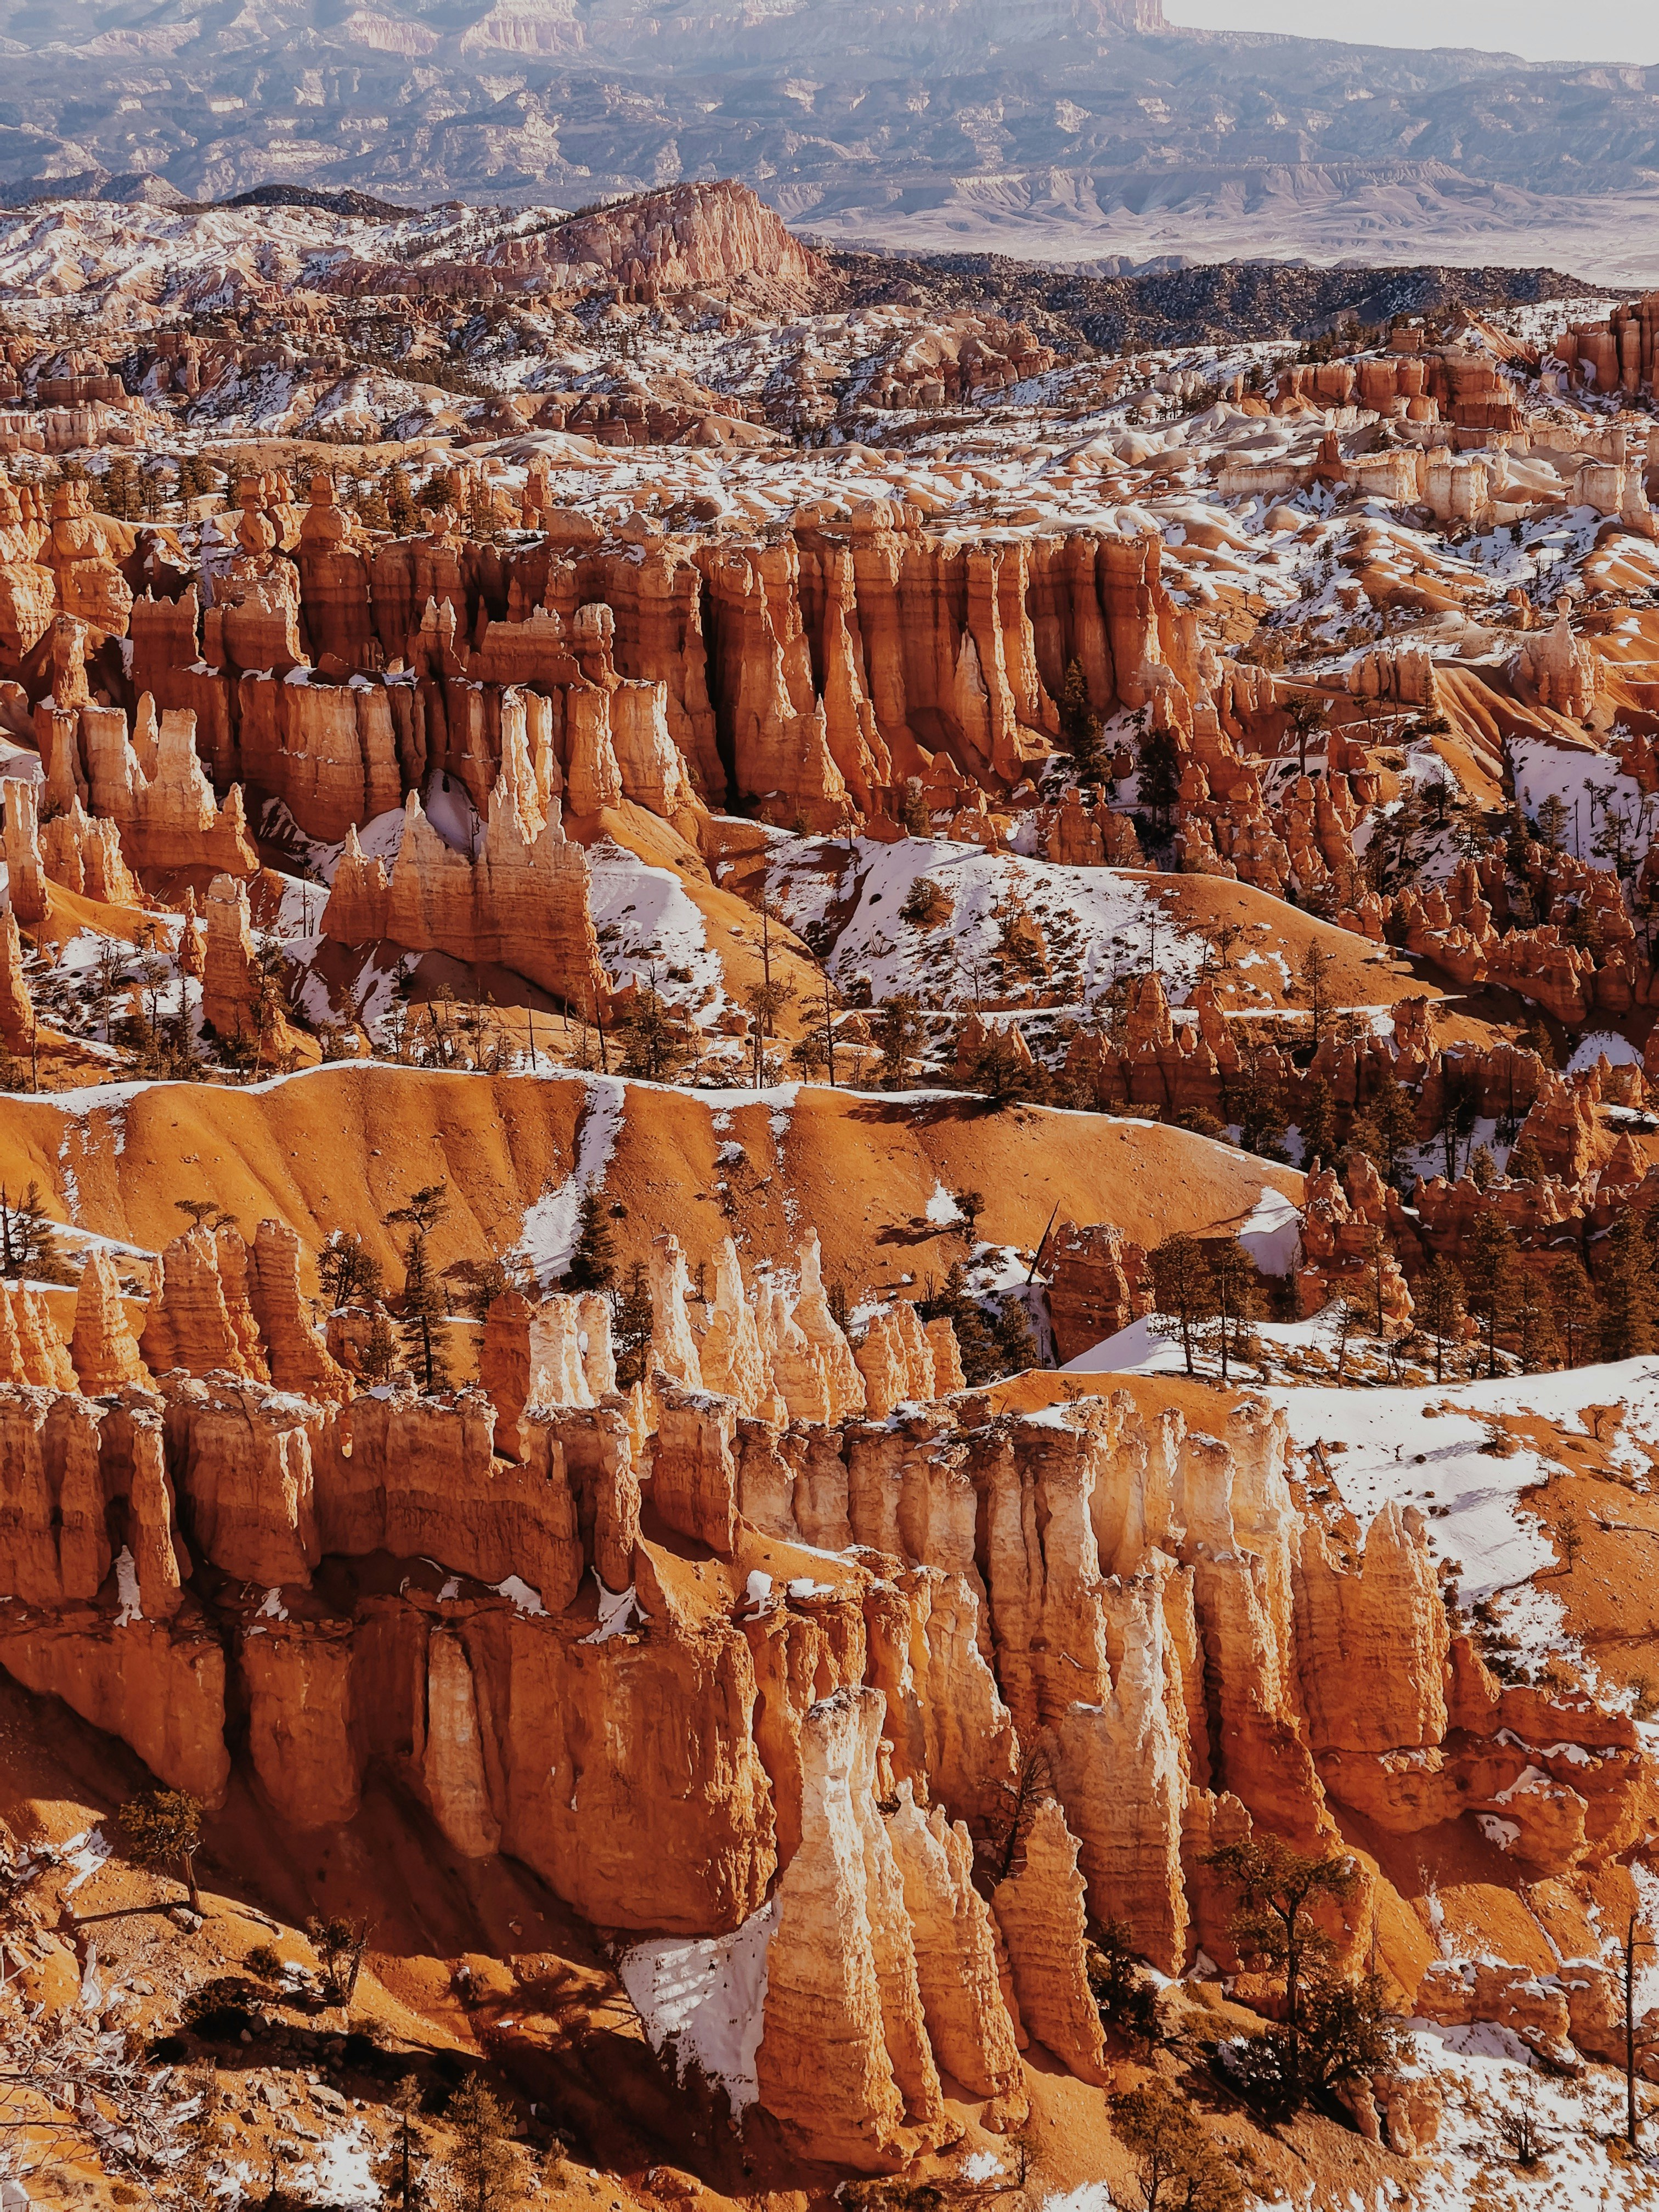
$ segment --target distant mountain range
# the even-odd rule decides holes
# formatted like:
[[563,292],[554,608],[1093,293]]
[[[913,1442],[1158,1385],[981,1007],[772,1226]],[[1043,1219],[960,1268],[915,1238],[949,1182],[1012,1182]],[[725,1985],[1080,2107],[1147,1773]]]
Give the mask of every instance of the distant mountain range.
[[355,7],[327,0],[0,0],[0,185],[13,201],[53,185],[209,200],[271,182],[356,191],[404,204],[454,198],[573,205],[684,178],[745,179],[795,225],[837,240],[1007,251],[1067,260],[1301,254],[1313,260],[1535,262],[1547,259],[1612,282],[1659,282],[1659,68],[1546,65],[1468,50],[1406,51],[1169,27],[1152,0],[495,0]]

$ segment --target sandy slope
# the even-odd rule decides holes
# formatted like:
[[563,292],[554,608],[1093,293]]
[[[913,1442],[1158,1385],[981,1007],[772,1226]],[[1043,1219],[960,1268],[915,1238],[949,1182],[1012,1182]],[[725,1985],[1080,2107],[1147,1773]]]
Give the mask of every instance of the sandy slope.
[[[1149,1244],[1179,1226],[1202,1230],[1248,1217],[1267,1187],[1297,1198],[1300,1176],[1172,1127],[1021,1106],[996,1110],[969,1097],[860,1095],[790,1085],[763,1093],[685,1091],[599,1078],[473,1077],[380,1065],[327,1067],[246,1090],[155,1084],[9,1102],[0,1121],[0,1179],[39,1178],[58,1218],[152,1251],[179,1231],[175,1200],[208,1190],[250,1231],[265,1214],[292,1222],[312,1249],[336,1225],[362,1231],[392,1261],[383,1218],[420,1183],[447,1180],[453,1207],[438,1240],[441,1259],[512,1247],[539,1200],[544,1252],[574,1209],[573,1170],[596,1174],[626,1214],[615,1221],[619,1251],[629,1258],[665,1224],[678,1232],[693,1264],[735,1232],[748,1264],[765,1256],[788,1267],[807,1226],[820,1229],[828,1270],[870,1287],[943,1271],[963,1249],[960,1237],[927,1215],[937,1191],[973,1187],[986,1195],[980,1235],[995,1243],[1034,1249],[1054,1209],[1081,1221],[1109,1221]],[[626,1097],[613,1137],[614,1101]]]

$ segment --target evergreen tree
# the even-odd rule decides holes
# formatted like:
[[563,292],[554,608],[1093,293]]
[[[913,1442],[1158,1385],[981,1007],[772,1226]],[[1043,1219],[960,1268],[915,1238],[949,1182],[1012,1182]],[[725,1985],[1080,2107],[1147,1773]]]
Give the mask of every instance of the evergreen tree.
[[1333,990],[1329,972],[1334,964],[1334,957],[1316,943],[1309,945],[1299,970],[1300,992],[1310,1009],[1313,1043],[1317,1052],[1326,1021],[1332,1007]]
[[1596,1344],[1601,1322],[1599,1304],[1581,1260],[1574,1256],[1558,1261],[1551,1271],[1551,1293],[1569,1368],[1577,1365],[1584,1353]]
[[1206,1249],[1196,1238],[1179,1231],[1159,1244],[1149,1256],[1158,1311],[1170,1318],[1182,1345],[1187,1374],[1194,1373],[1194,1353],[1202,1324],[1212,1318],[1216,1311],[1215,1287]]
[[1418,1285],[1414,1304],[1417,1325],[1433,1344],[1437,1383],[1443,1379],[1445,1352],[1460,1342],[1465,1310],[1462,1279],[1455,1265],[1443,1255],[1437,1255]]
[[177,1861],[192,1910],[200,1911],[200,1899],[194,1868],[195,1856],[201,1844],[202,1804],[186,1792],[158,1787],[135,1796],[122,1807],[118,1817],[127,1854],[134,1863],[149,1869]]
[[1601,1304],[1600,1354],[1602,1360],[1623,1360],[1647,1352],[1652,1346],[1653,1273],[1651,1252],[1644,1235],[1642,1218],[1632,1206],[1616,1214],[1606,1241],[1600,1279]]
[[1510,1326],[1514,1307],[1516,1255],[1512,1232],[1494,1212],[1484,1209],[1476,1218],[1471,1235],[1464,1273],[1468,1310],[1480,1322],[1486,1350],[1487,1376],[1496,1376],[1498,1340]]
[[380,2186],[382,2203],[401,2212],[424,2212],[430,2201],[424,2178],[426,2151],[423,2132],[420,2126],[421,2094],[418,2081],[413,2075],[404,2077],[391,2100],[394,2118],[392,2136],[374,2162],[374,2175]]
[[[981,1387],[1010,1370],[994,1328],[988,1324],[984,1313],[969,1291],[963,1263],[957,1260],[948,1268],[943,1286],[915,1303],[918,1316],[925,1322],[941,1316],[950,1321],[957,1340],[965,1382],[971,1387]],[[1036,1364],[1036,1346],[1031,1343],[1029,1364]],[[1014,1347],[1007,1358],[1016,1357],[1022,1347]]]
[[618,1385],[624,1389],[646,1378],[653,1328],[655,1310],[644,1263],[637,1260],[631,1263],[623,1288],[611,1291],[612,1337]]
[[373,1387],[390,1382],[396,1364],[397,1341],[384,1309],[377,1305],[374,1310],[369,1334],[357,1356],[359,1371],[363,1381]]
[[457,2136],[456,2146],[444,2164],[447,2203],[456,2212],[507,2212],[530,2201],[522,2154],[508,2135],[507,2110],[476,2074],[456,2092],[444,2117]]
[[52,1222],[46,1212],[39,1182],[32,1178],[18,1199],[11,1201],[5,1186],[0,1186],[0,1276],[32,1281],[64,1282],[75,1279],[74,1273],[60,1253]]
[[1016,1297],[1005,1299],[990,1327],[1002,1375],[1024,1373],[1038,1366],[1040,1357],[1025,1304]]
[[882,1056],[882,1079],[891,1087],[902,1087],[922,1038],[923,1028],[918,998],[912,994],[899,994],[880,1001],[872,1034]]
[[1101,718],[1091,710],[1085,675],[1079,659],[1073,658],[1068,664],[1058,706],[1061,744],[1074,766],[1079,784],[1099,783],[1108,780],[1103,763],[1103,725]]
[[684,1066],[691,1048],[684,1026],[673,1015],[668,1005],[653,988],[638,992],[619,1023],[625,1072],[644,1080],[669,1081]]
[[599,1189],[591,1185],[580,1196],[578,1212],[578,1232],[562,1286],[574,1291],[604,1291],[611,1290],[616,1280],[615,1248],[606,1200]]
[[1261,1282],[1257,1268],[1238,1239],[1235,1237],[1214,1241],[1207,1247],[1222,1381],[1228,1380],[1230,1356],[1248,1357],[1256,1342],[1249,1334],[1248,1324],[1259,1316],[1261,1306]]
[[382,1280],[380,1265],[359,1234],[337,1230],[331,1233],[318,1255],[318,1273],[322,1294],[331,1310],[353,1304],[371,1303],[381,1296]]
[[1172,811],[1179,794],[1181,769],[1180,757],[1172,732],[1164,728],[1145,731],[1139,741],[1138,756],[1139,779],[1137,786],[1139,805],[1160,828],[1167,830]]
[[384,495],[387,516],[393,532],[399,537],[412,535],[420,527],[421,517],[412,495],[406,471],[400,466],[394,466],[388,472]]
[[1547,1294],[1533,1270],[1521,1267],[1513,1315],[1516,1352],[1522,1371],[1530,1373],[1557,1366],[1560,1362],[1561,1346],[1551,1297]]
[[447,1209],[447,1182],[419,1188],[406,1205],[386,1217],[387,1226],[406,1226],[410,1232],[404,1253],[405,1276],[402,1299],[403,1316],[401,1335],[410,1371],[423,1392],[431,1395],[449,1387],[447,1304],[429,1251],[429,1234]]
[[1305,1085],[1300,1115],[1304,1166],[1310,1172],[1316,1158],[1327,1167],[1336,1164],[1336,1103],[1332,1086],[1323,1076],[1314,1078]]
[[1279,1085],[1262,1052],[1247,1049],[1242,1057],[1239,1073],[1229,1087],[1226,1104],[1239,1128],[1241,1148],[1260,1158],[1278,1160],[1284,1158],[1285,1116]]
[[1234,2154],[1207,2134],[1190,2102],[1155,2074],[1145,2081],[1109,2099],[1112,2124],[1133,2163],[1140,2212],[1241,2212],[1252,2198]]
[[1403,1154],[1415,1146],[1417,1127],[1417,1104],[1389,1066],[1376,1084],[1363,1113],[1355,1119],[1351,1133],[1350,1146],[1360,1148],[1377,1164],[1390,1185],[1398,1182]]

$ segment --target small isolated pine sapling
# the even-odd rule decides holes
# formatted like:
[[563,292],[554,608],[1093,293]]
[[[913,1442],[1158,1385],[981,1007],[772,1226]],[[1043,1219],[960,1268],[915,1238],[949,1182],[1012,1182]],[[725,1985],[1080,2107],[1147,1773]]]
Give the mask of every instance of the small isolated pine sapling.
[[123,1806],[118,1817],[128,1856],[137,1864],[150,1870],[176,1863],[192,1910],[200,1912],[201,1905],[194,1862],[202,1840],[203,1806],[187,1792],[159,1787],[137,1796]]
[[1577,1509],[1570,1504],[1562,1506],[1554,1519],[1554,1534],[1560,1560],[1560,1571],[1565,1576],[1571,1573],[1583,1550],[1583,1524]]

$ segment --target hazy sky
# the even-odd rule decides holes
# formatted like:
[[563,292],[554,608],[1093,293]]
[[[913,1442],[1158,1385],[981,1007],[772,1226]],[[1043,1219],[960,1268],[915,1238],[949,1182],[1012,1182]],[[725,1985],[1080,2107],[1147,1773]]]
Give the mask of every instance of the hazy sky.
[[1659,8],[1655,0],[1600,0],[1597,5],[1565,8],[1554,0],[1395,0],[1364,9],[1362,26],[1356,11],[1332,8],[1328,0],[1164,0],[1166,19],[1184,25],[1261,31],[1410,47],[1458,45],[1513,52],[1535,59],[1597,59],[1659,64]]

